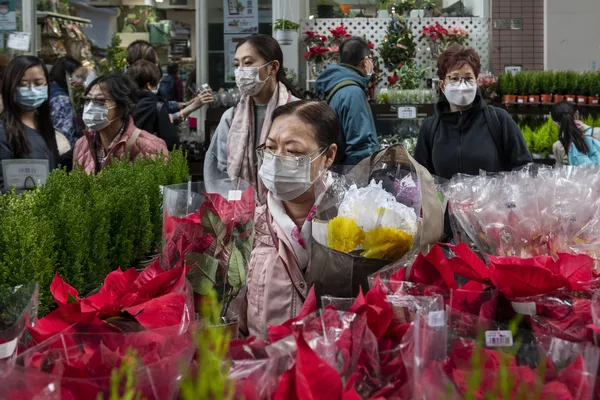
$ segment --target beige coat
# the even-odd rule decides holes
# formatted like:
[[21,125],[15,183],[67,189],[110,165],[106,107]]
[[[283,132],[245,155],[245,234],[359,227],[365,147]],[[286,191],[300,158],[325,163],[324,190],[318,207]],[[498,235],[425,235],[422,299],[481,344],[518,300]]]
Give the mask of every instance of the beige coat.
[[[556,160],[557,165],[569,165],[568,158],[568,154],[564,147],[560,141],[556,141],[553,145],[553,154]],[[578,126],[581,132],[583,133],[590,129],[591,127],[582,123],[578,123]],[[594,128],[593,131],[592,136],[600,141],[600,128]]]
[[296,316],[299,312],[308,293],[306,281],[291,245],[283,232],[272,218],[266,205],[258,208],[255,215],[255,232],[254,245],[248,269],[246,294],[243,299],[239,313],[240,321],[240,329],[242,333],[261,338],[267,338],[269,325],[279,325]]

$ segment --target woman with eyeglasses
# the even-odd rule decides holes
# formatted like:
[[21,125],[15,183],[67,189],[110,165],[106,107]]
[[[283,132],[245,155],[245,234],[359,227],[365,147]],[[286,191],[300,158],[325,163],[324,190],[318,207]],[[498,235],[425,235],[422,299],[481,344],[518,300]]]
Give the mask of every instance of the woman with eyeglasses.
[[[50,171],[57,166],[58,156],[57,142],[50,115],[49,92],[48,86],[49,82],[48,72],[44,64],[39,58],[32,56],[17,56],[9,63],[6,69],[2,86],[2,100],[4,107],[0,116],[0,168],[2,160],[25,159],[33,159],[48,160]],[[2,171],[0,169],[0,191],[11,190],[4,185]]]
[[84,92],[84,102],[83,121],[87,128],[83,137],[78,140],[75,146],[74,156],[74,165],[80,165],[89,173],[99,173],[114,159],[119,159],[126,157],[132,161],[139,157],[154,157],[161,154],[168,158],[167,146],[163,140],[135,126],[132,115],[134,109],[136,88],[135,83],[125,74],[117,72],[109,75],[100,77],[91,82]]
[[266,193],[265,187],[257,179],[257,170],[261,161],[256,159],[254,150],[265,142],[271,123],[271,117],[276,107],[298,100],[292,85],[288,82],[283,64],[283,53],[277,41],[268,35],[252,35],[239,42],[237,46],[234,62],[236,83],[242,95],[239,104],[225,112],[212,138],[204,163],[204,181],[240,178],[257,186],[259,204],[264,204]]
[[309,291],[305,278],[310,258],[312,230],[312,220],[315,210],[314,206],[332,180],[328,172],[336,157],[339,132],[339,123],[335,112],[324,102],[305,100],[283,105],[274,110],[271,120],[271,126],[264,143],[256,151],[261,164],[257,175],[267,190],[266,204],[256,210],[254,246],[247,273],[247,290],[239,313],[242,333],[260,337],[267,337],[268,325],[278,325],[297,315]]
[[444,52],[438,59],[438,84],[443,95],[435,107],[435,115],[425,120],[421,129],[414,155],[416,160],[428,169],[431,174],[449,179],[458,173],[476,175],[482,170],[489,172],[509,171],[529,163],[532,159],[522,134],[515,122],[505,110],[487,105],[479,91],[477,81],[481,67],[479,55],[472,49],[462,46],[453,46]]

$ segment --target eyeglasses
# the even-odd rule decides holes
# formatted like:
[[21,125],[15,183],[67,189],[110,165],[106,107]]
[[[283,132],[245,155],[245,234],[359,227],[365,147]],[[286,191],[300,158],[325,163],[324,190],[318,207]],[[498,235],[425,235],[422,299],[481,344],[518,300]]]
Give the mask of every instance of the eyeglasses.
[[448,81],[449,79],[449,84],[452,86],[457,86],[461,84],[463,82],[469,86],[475,86],[476,84],[476,79],[473,77],[467,77],[451,76],[447,76]]
[[312,158],[315,155],[321,156],[327,149],[327,147],[321,147],[308,154],[299,157],[291,156],[279,155],[274,153],[266,148],[266,143],[256,148],[256,153],[259,160],[263,160],[266,158],[271,158],[276,157],[282,161],[282,163],[292,166],[298,166],[306,162],[310,163],[313,161]]
[[91,102],[95,103],[94,104],[102,106],[103,105],[107,105],[106,103],[110,101],[115,101],[111,99],[99,98],[83,97],[84,105],[86,105],[90,103]]

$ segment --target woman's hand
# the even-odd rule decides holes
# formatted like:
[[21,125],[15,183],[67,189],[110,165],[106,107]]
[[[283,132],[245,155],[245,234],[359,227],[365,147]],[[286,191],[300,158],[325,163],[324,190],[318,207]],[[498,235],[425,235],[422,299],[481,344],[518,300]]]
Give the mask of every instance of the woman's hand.
[[213,103],[215,99],[214,98],[211,90],[207,90],[202,92],[193,100],[192,105],[193,109],[196,110],[200,108],[204,105]]

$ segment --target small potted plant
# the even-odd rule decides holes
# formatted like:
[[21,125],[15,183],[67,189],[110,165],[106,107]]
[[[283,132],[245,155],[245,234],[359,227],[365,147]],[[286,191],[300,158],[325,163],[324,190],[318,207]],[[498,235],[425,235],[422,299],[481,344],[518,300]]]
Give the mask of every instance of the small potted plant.
[[528,74],[529,76],[528,92],[530,93],[528,96],[528,103],[540,103],[540,98],[539,94],[541,93],[540,84],[540,72],[534,71]]
[[520,72],[515,75],[515,85],[517,96],[517,103],[522,104],[528,102],[528,96],[529,78],[528,73],[524,72]]
[[379,0],[378,3],[378,10],[377,14],[378,18],[389,18],[390,14],[389,13],[388,7],[390,2],[388,1],[390,0]]
[[552,103],[552,97],[556,89],[556,82],[555,75],[553,71],[541,71],[540,74],[540,78],[541,100],[542,103]]
[[556,79],[556,93],[553,98],[555,104],[563,100],[564,100],[568,87],[567,73],[564,71],[559,71],[555,73]]
[[576,92],[578,84],[578,78],[579,74],[574,71],[566,71],[566,83],[567,81],[566,88],[565,99],[567,102],[574,103],[576,102],[576,97],[574,93]]
[[590,83],[590,95],[588,99],[588,104],[595,105],[599,105],[600,93],[600,71],[597,71],[591,74]]
[[415,9],[416,5],[416,0],[398,0],[400,1],[396,1],[394,5],[396,13],[404,17],[409,17],[412,10]]
[[510,73],[503,73],[498,78],[498,90],[502,96],[502,103],[516,103],[516,97],[515,92],[516,94],[515,76]]
[[294,34],[299,30],[299,24],[285,19],[276,19],[274,27],[275,34],[275,38],[279,43],[281,45],[291,45],[293,42]]
[[334,11],[334,7],[330,2],[329,0],[321,0],[319,5],[317,5],[317,14],[318,18],[333,18]]
[[429,18],[429,17],[433,17],[434,11],[437,5],[435,0],[421,0],[421,5],[424,11],[424,17]]
[[587,104],[588,98],[590,94],[589,88],[590,82],[590,75],[589,71],[579,75],[577,80],[578,84],[577,83],[576,100],[577,104]]

